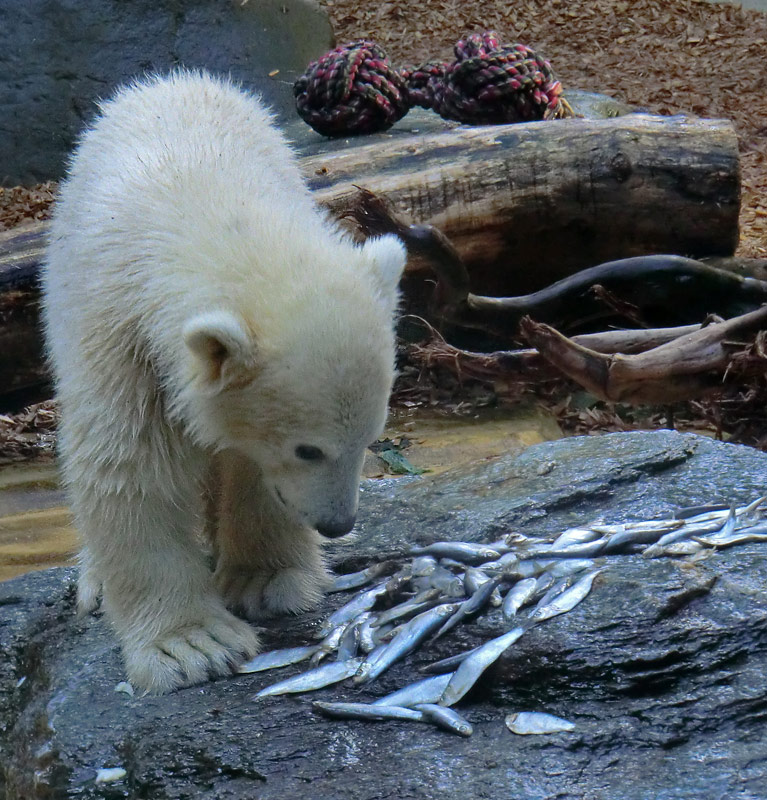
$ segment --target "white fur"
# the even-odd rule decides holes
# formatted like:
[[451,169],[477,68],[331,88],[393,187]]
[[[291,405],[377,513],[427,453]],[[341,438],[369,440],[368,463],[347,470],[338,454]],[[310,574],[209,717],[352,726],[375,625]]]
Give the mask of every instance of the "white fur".
[[[204,73],[178,73],[137,83],[101,106],[102,115],[81,140],[56,206],[44,276],[44,318],[62,411],[60,449],[63,470],[84,544],[81,605],[92,608],[101,585],[105,609],[121,640],[130,680],[149,691],[165,691],[223,673],[258,649],[254,629],[228,612],[226,604],[249,615],[299,610],[316,603],[326,577],[316,528],[339,533],[353,521],[364,448],[382,431],[393,374],[393,318],[405,255],[400,241],[388,236],[359,248],[348,241],[314,205],[291,152],[257,99]],[[220,474],[215,576],[196,541],[204,514],[201,489],[214,466]],[[322,459],[299,458],[307,447],[320,450]]]

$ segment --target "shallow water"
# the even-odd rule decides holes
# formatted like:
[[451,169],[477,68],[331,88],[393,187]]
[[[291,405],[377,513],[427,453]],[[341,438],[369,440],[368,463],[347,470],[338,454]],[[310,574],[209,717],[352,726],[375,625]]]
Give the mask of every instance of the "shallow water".
[[[535,443],[561,438],[561,432],[553,419],[533,406],[519,406],[512,409],[486,409],[475,417],[460,418],[433,412],[398,412],[393,414],[385,435],[395,440],[404,436],[412,443],[403,453],[414,466],[425,470],[424,479],[461,464],[495,458],[507,453],[520,452]],[[14,464],[0,468],[0,581],[31,571],[73,563],[77,547],[77,537],[55,466],[50,464]],[[385,463],[369,452],[363,472],[368,479],[387,475]]]

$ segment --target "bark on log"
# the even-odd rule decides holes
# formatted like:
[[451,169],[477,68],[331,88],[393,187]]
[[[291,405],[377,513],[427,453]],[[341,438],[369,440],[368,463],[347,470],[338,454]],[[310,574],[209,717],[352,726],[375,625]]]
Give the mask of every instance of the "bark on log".
[[[579,268],[613,258],[653,252],[671,252],[699,255],[730,255],[736,246],[739,203],[739,173],[736,135],[729,121],[634,115],[605,120],[577,119],[503,126],[459,127],[447,133],[395,138],[300,159],[317,199],[332,210],[346,206],[360,184],[390,199],[395,209],[416,221],[438,225],[453,242],[470,269],[473,291],[488,294],[520,294],[543,286]],[[36,317],[35,277],[48,225],[40,222],[20,232],[0,233],[0,294],[11,293],[0,306],[0,395],[39,385],[43,374]],[[407,294],[429,293],[427,261],[415,255],[410,261]]]
[[412,222],[434,224],[454,243],[469,268],[476,294],[502,295],[527,293],[559,279],[576,269],[617,258],[661,252],[689,255],[732,255],[738,242],[739,172],[736,135],[730,122],[636,114],[609,120],[576,119],[518,125],[463,128],[444,134],[373,144],[304,159],[303,163],[316,197],[333,208],[347,203],[360,185],[389,199],[396,212],[408,215]]

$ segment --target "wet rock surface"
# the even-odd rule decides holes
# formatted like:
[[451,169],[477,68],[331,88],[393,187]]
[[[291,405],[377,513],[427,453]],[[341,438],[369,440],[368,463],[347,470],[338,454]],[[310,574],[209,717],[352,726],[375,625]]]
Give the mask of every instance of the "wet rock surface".
[[[55,569],[0,583],[0,753],[6,798],[283,798],[298,794],[313,798],[432,798],[438,796],[484,798],[765,798],[767,782],[767,545],[751,544],[715,553],[699,561],[612,556],[588,599],[569,613],[540,624],[521,638],[457,707],[475,727],[468,740],[415,723],[338,721],[320,718],[311,712],[312,699],[366,701],[420,678],[418,667],[476,645],[507,628],[497,610],[422,648],[367,687],[340,685],[310,694],[251,701],[256,690],[300,669],[234,677],[160,697],[133,697],[113,690],[124,677],[115,640],[103,620],[74,617],[74,570]],[[333,546],[333,558],[344,570],[364,565],[385,555],[401,555],[410,544],[442,539],[491,540],[511,528],[546,539],[576,523],[665,517],[675,506],[722,501],[748,502],[764,491],[767,455],[691,435],[659,432],[561,440],[436,476],[372,482],[365,486],[360,533],[355,543]],[[320,619],[345,599],[333,594],[317,613],[267,623],[264,638],[270,647],[309,643]],[[547,711],[575,723],[575,731],[544,736],[514,736],[503,724],[507,713],[525,710]],[[113,783],[96,784],[96,772],[102,767],[123,767],[127,776]]]

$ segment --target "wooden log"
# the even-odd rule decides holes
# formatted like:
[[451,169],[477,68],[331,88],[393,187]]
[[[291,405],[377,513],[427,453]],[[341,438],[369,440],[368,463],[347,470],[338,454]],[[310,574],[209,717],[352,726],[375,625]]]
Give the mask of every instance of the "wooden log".
[[[584,267],[614,259],[653,253],[668,253],[692,256],[733,254],[738,241],[739,167],[736,135],[729,121],[635,114],[608,120],[575,119],[504,126],[460,127],[448,133],[369,144],[302,160],[316,197],[332,209],[347,204],[360,185],[388,199],[397,213],[406,214],[412,222],[433,224],[452,240],[469,269],[473,291],[481,295],[516,295],[533,291]],[[409,270],[425,266],[414,261]]]
[[[389,199],[396,210],[415,221],[438,225],[453,242],[468,267],[474,292],[493,295],[521,294],[544,286],[580,268],[614,258],[654,252],[684,253],[691,255],[731,255],[736,245],[739,192],[737,138],[729,121],[635,115],[603,120],[576,119],[505,126],[459,127],[447,132],[395,137],[303,157],[301,163],[317,199],[332,210],[343,208],[361,184]],[[36,277],[48,224],[39,222],[19,232],[0,233],[0,292],[15,292],[0,309],[0,396],[41,384],[40,341],[22,342],[36,336]],[[428,261],[416,254],[409,263],[405,292],[417,298],[430,292]]]

